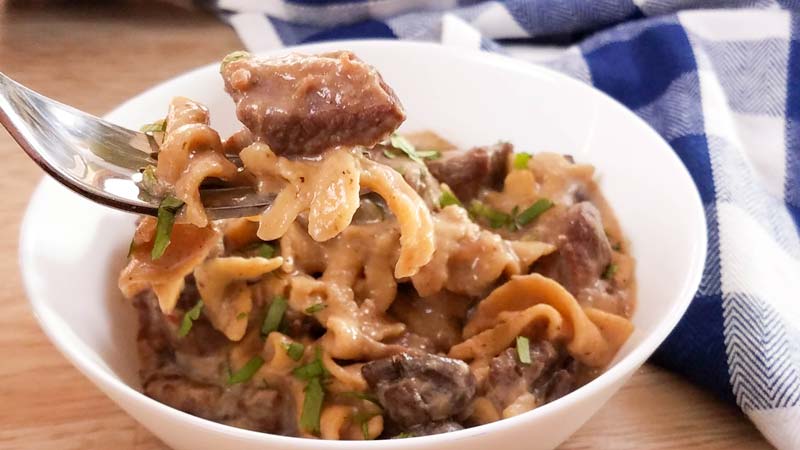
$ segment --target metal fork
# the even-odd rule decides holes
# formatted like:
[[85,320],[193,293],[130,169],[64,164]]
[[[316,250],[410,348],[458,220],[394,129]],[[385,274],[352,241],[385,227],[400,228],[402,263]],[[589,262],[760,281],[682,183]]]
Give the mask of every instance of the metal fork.
[[[29,157],[59,182],[81,195],[98,203],[129,212],[152,215],[157,215],[158,201],[140,190],[137,182],[141,180],[141,169],[157,162],[158,145],[152,135],[126,129],[46,97],[21,85],[0,72],[0,122]],[[212,220],[226,218],[256,215],[271,203],[272,197],[259,195],[250,187],[201,187],[201,197],[208,216]]]

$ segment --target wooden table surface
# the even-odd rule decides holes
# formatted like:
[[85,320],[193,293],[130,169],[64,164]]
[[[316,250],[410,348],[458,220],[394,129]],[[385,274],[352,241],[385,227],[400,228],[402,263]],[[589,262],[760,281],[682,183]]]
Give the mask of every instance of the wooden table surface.
[[[99,116],[144,89],[194,67],[220,59],[225,53],[242,47],[234,32],[211,16],[182,5],[188,2],[72,2],[72,7],[60,6],[70,2],[0,2],[0,70],[35,90]],[[0,155],[3,171],[0,181],[0,403],[0,449],[167,450],[165,446],[113,404],[64,359],[48,341],[33,318],[23,292],[17,261],[17,239],[20,221],[29,196],[43,174],[2,130],[0,134]],[[642,368],[612,400],[561,448],[568,449],[646,449],[691,448],[695,450],[743,448],[750,449],[771,448],[738,409],[720,402],[676,376],[649,365]]]

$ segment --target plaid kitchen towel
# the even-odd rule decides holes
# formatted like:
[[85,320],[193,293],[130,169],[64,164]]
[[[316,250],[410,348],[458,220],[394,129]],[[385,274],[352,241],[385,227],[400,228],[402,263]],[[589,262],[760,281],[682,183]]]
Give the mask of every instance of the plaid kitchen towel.
[[800,3],[789,1],[653,0],[514,0],[494,1],[426,0],[209,0],[205,1],[235,28],[251,52],[312,41],[351,38],[386,38],[428,40],[495,51],[543,64],[594,85],[630,108],[663,136],[688,168],[700,192],[707,217],[709,250],[702,283],[686,315],[652,359],[731,401],[735,401],[776,448],[800,449],[800,14]]

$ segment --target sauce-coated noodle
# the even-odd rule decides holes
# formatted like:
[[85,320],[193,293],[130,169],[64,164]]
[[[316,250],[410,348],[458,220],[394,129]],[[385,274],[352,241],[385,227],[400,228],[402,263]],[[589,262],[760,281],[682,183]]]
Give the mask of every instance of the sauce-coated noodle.
[[[248,127],[223,142],[209,124],[208,110],[191,100],[177,97],[170,106],[151,194],[174,197],[186,203],[176,214],[171,232],[151,218],[142,219],[135,233],[128,264],[118,278],[122,292],[135,300],[141,324],[138,339],[143,392],[171,406],[225,424],[266,432],[312,438],[359,440],[448,432],[521,414],[577,389],[608,365],[634,329],[629,319],[635,306],[635,264],[621,229],[593,177],[595,168],[553,153],[515,154],[509,142],[463,150],[430,132],[406,138],[396,135],[376,145],[406,117],[397,99],[375,70],[348,53],[262,60],[243,53],[228,56],[221,69],[227,88],[239,105],[238,115]],[[275,198],[259,216],[209,222],[198,192],[209,179],[238,186],[247,185]],[[153,249],[156,240],[162,246],[169,240],[163,255]],[[239,155],[241,169],[228,158]]]

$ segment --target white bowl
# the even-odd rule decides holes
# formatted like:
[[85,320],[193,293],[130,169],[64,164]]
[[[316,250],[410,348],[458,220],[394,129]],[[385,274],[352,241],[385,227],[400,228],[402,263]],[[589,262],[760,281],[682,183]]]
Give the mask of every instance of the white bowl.
[[[20,264],[29,299],[42,328],[64,355],[109,397],[163,441],[178,450],[257,449],[414,449],[461,450],[495,448],[532,450],[553,448],[579,428],[629,377],[662,342],[684,313],[699,283],[706,253],[706,226],[700,199],[690,176],[668,145],[648,126],[627,109],[591,87],[544,68],[496,55],[418,43],[383,41],[349,41],[297,47],[297,51],[314,52],[348,48],[379,69],[405,105],[409,118],[404,130],[432,129],[463,147],[509,139],[519,150],[563,152],[595,165],[603,189],[630,240],[637,265],[639,303],[633,319],[636,329],[609,369],[600,377],[561,399],[514,418],[456,432],[427,437],[371,442],[336,442],[284,437],[233,428],[192,416],[145,397],[138,389],[135,310],[119,294],[116,283],[133,231],[135,217],[88,202],[47,178],[36,189],[24,219],[20,240]],[[180,94],[207,104],[212,113],[212,123],[225,135],[237,129],[232,103],[224,92],[215,63],[164,83],[128,101],[108,115],[109,120],[134,128],[164,115],[169,98]]]

